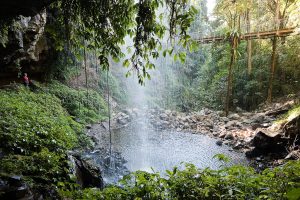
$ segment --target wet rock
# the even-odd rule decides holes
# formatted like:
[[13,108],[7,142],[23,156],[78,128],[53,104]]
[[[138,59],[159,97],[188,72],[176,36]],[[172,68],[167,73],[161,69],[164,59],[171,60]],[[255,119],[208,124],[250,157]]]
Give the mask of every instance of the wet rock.
[[265,115],[262,113],[257,113],[259,114],[255,114],[251,119],[253,122],[254,123],[263,123],[265,118]]
[[183,126],[183,129],[188,129],[189,128],[189,124],[187,123],[186,122]]
[[294,150],[289,153],[285,158],[285,159],[298,160],[300,159],[300,150],[298,149],[299,150]]
[[243,143],[242,143],[238,141],[238,142],[235,143],[232,148],[236,150],[242,149],[244,147]]
[[249,152],[245,155],[249,157],[264,155],[271,152],[280,152],[285,151],[286,142],[287,142],[285,138],[282,138],[282,133],[276,131],[272,131],[265,129],[258,129],[254,137],[251,142],[254,148]]
[[85,188],[88,187],[92,187],[103,188],[104,186],[104,184],[103,179],[101,175],[101,171],[99,167],[91,160],[85,160],[80,157],[81,156],[76,155],[74,156],[73,156],[75,163],[75,172],[77,179],[78,184],[82,186],[81,187]]
[[220,120],[226,123],[227,122],[230,120],[226,117],[221,117]]
[[245,124],[249,124],[249,125],[253,123],[254,121],[250,119],[247,119],[243,118],[242,123]]
[[9,177],[5,177],[2,179],[0,179],[0,198],[3,199],[16,199],[33,200],[34,198],[33,194],[29,187],[26,183],[24,183],[21,176],[13,176]]
[[259,162],[262,160],[261,157],[256,157],[255,160]]
[[86,129],[91,129],[92,127],[89,123],[87,126],[86,124]]
[[217,140],[216,143],[218,146],[222,146],[223,142],[222,140]]
[[234,114],[230,114],[228,117],[229,119],[234,120],[239,120],[240,118],[239,114],[235,113]]
[[124,114],[120,114],[122,115],[117,118],[117,122],[122,125],[125,125],[131,121],[131,119],[129,115],[122,113]]
[[229,140],[233,140],[234,139],[234,135],[231,133],[227,133],[224,138],[224,139]]
[[213,136],[216,137],[220,134],[217,132],[213,132]]
[[230,121],[225,124],[225,128],[230,130],[234,128],[241,128],[242,126],[242,124],[240,122],[236,121]]
[[226,134],[227,133],[222,132],[219,136],[219,138],[225,138]]
[[214,124],[212,120],[209,119],[203,122],[204,127],[205,126],[211,129],[214,127]]
[[168,119],[168,115],[164,113],[160,114],[159,118],[162,120],[167,120]]
[[170,110],[166,110],[165,113],[165,114],[170,116],[171,114],[172,116],[172,112]]

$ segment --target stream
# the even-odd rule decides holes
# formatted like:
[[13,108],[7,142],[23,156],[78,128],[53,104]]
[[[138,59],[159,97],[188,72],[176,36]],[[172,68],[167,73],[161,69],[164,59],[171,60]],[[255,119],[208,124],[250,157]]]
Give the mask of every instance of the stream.
[[191,163],[200,168],[204,168],[209,167],[213,169],[218,169],[223,163],[212,157],[217,154],[224,154],[232,160],[226,165],[239,164],[247,165],[247,160],[244,155],[244,154],[232,151],[230,147],[224,145],[220,146],[216,145],[216,140],[205,135],[194,134],[169,130],[156,130],[152,127],[147,126],[149,123],[145,120],[141,120],[141,121],[133,123],[122,129],[112,131],[112,149],[113,153],[112,158],[108,158],[109,146],[109,133],[99,133],[101,138],[100,148],[106,152],[106,155],[97,153],[90,154],[102,168],[103,176],[106,183],[116,183],[124,174],[134,171],[141,170],[149,172],[159,172],[164,175],[165,170],[169,170],[176,166],[183,169],[185,163]]

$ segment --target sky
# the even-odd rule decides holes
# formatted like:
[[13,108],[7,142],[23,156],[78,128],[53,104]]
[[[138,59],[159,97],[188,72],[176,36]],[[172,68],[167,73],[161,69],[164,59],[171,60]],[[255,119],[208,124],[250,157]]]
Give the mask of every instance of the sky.
[[212,13],[216,3],[216,0],[207,0],[208,15],[210,16]]

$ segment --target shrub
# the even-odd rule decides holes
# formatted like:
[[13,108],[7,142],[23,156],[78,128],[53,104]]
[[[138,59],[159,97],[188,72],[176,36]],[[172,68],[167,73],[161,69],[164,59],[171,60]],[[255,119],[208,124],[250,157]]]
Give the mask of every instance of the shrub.
[[41,93],[33,93],[23,88],[18,91],[0,91],[0,125],[1,123],[0,132],[0,141],[1,147],[7,151],[12,151],[16,153],[27,154],[34,152],[39,152],[42,148],[46,148],[52,151],[60,152],[64,150],[73,148],[77,142],[77,138],[75,130],[80,131],[81,127],[78,123],[74,122],[61,106],[59,99],[52,95]]
[[101,95],[95,91],[91,90],[88,90],[88,95],[86,90],[82,89],[76,90],[60,83],[55,81],[50,84],[48,88],[50,94],[53,94],[58,97],[61,101],[63,106],[69,113],[71,115],[75,117],[83,123],[92,123],[106,119],[108,115],[107,106]]
[[268,169],[260,173],[256,173],[254,169],[250,167],[240,166],[224,167],[220,170],[200,169],[191,164],[187,164],[185,169],[179,171],[176,167],[171,171],[166,171],[167,177],[162,177],[157,173],[150,173],[139,171],[125,177],[120,182],[123,187],[111,186],[107,187],[102,191],[95,189],[76,190],[71,192],[60,188],[60,195],[66,195],[67,193],[69,198],[84,199],[147,199],[171,199],[202,200],[206,199],[209,200],[230,199],[234,200],[243,199],[273,199],[277,200],[291,199],[295,200],[300,198],[300,161],[288,162],[283,166],[272,169]]
[[20,175],[31,185],[34,190],[37,189],[40,191],[53,191],[53,186],[59,181],[68,181],[69,168],[67,158],[66,151],[79,146],[81,144],[85,148],[90,142],[83,133],[83,129],[82,125],[74,121],[72,118],[62,106],[60,99],[51,94],[46,94],[42,92],[38,92],[34,93],[23,87],[21,87],[16,90],[0,91],[0,142],[1,148],[0,177],[4,179],[8,176],[13,175]]

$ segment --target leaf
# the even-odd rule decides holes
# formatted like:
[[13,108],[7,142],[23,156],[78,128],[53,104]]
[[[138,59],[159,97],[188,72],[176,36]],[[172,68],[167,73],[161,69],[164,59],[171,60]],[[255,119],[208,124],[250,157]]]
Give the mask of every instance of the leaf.
[[123,66],[127,68],[129,67],[130,63],[128,59],[127,59],[123,62]]
[[212,157],[215,158],[226,163],[228,163],[230,160],[231,159],[223,154],[217,154]]
[[178,54],[175,54],[174,57],[174,61],[177,61],[178,59]]
[[186,59],[186,52],[181,52],[183,53],[179,53],[179,58],[182,64],[183,63],[184,63]]
[[166,54],[168,50],[164,50],[163,53],[163,57],[166,57]]
[[300,188],[295,188],[290,190],[289,190],[286,195],[286,196],[288,199],[289,200],[299,200],[300,198]]
[[127,79],[130,75],[131,77],[131,74],[129,70],[125,75],[125,76]]

